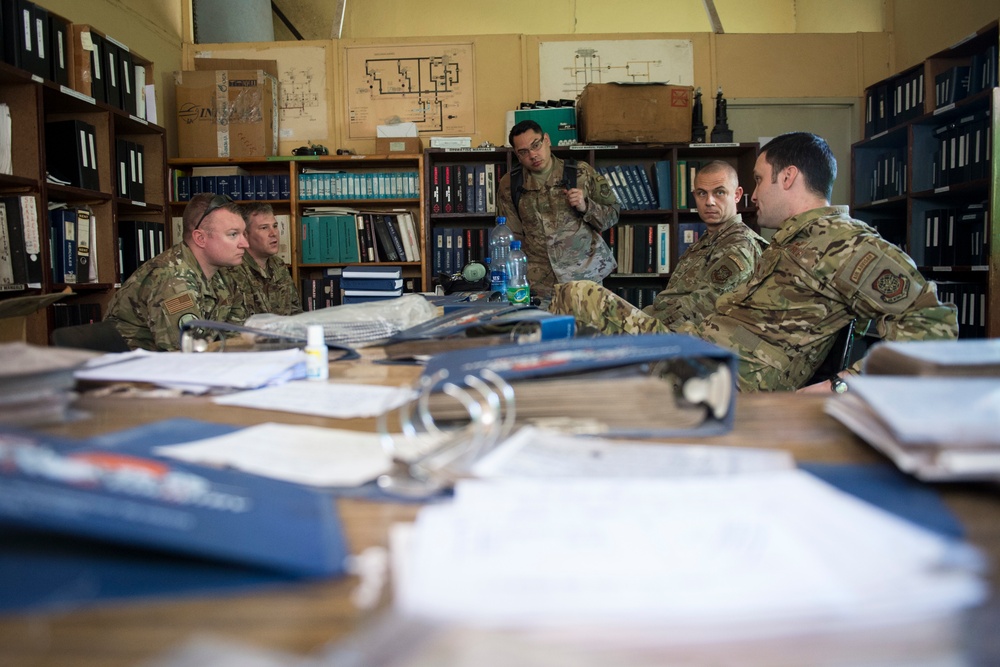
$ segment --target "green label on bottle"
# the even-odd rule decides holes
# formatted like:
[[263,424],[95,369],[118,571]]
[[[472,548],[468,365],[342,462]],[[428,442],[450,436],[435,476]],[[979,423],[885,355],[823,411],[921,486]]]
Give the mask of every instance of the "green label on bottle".
[[508,287],[507,292],[509,303],[516,305],[528,305],[530,302],[530,289],[527,285],[520,287]]

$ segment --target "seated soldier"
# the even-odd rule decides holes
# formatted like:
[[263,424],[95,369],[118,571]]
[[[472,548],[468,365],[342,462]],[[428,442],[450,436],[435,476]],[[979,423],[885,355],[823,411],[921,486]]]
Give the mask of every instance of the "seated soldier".
[[731,291],[749,279],[760,255],[767,242],[744,223],[735,209],[744,192],[738,183],[738,175],[731,164],[721,161],[712,161],[702,166],[695,175],[693,192],[699,216],[706,226],[707,232],[687,249],[672,272],[666,287],[643,312],[655,317],[667,326],[686,321],[697,323],[715,310],[716,300],[720,295]]
[[249,246],[240,266],[222,269],[225,275],[244,296],[248,316],[260,313],[270,313],[284,316],[302,313],[299,293],[283,260],[278,256],[279,246],[279,227],[270,204],[254,202],[240,206],[246,225],[246,235]]
[[190,320],[205,319],[242,325],[247,317],[242,294],[232,291],[219,272],[219,268],[239,265],[248,246],[245,234],[245,224],[238,207],[229,197],[204,193],[193,196],[183,212],[184,239],[141,265],[116,292],[109,305],[107,319],[112,321],[131,349],[141,348],[153,351],[172,351],[180,349],[180,326]]
[[605,333],[642,333],[672,331],[692,334],[732,350],[739,356],[739,389],[746,391],[796,390],[805,384],[830,350],[838,331],[852,320],[872,320],[883,340],[954,339],[959,335],[955,306],[938,301],[935,284],[924,279],[910,258],[863,222],[850,218],[846,207],[829,205],[837,164],[826,142],[816,135],[799,132],[778,136],[763,147],[754,167],[754,195],[760,226],[777,230],[761,257],[750,281],[716,300],[716,311],[697,324],[681,322],[669,327],[592,282],[580,281],[558,285],[550,309],[557,313],[572,314],[585,325],[593,325]]

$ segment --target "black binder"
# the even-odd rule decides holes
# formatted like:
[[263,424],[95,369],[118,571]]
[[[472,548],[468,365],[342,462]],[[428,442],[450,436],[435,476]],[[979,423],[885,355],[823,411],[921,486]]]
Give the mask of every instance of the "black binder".
[[119,49],[117,45],[109,39],[105,38],[104,43],[105,85],[106,91],[105,96],[105,100],[110,106],[118,108],[121,104],[119,79],[120,81]]
[[106,79],[105,40],[91,29],[90,33],[92,46],[91,55],[91,95],[96,101],[107,102]]
[[130,143],[126,139],[116,138],[115,173],[116,193],[119,197],[128,199],[133,197],[130,190],[131,173],[130,175]]
[[129,142],[129,197],[135,201],[145,201],[144,178],[144,148],[142,144],[138,143]]
[[46,123],[46,170],[54,177],[80,188],[100,191],[99,174],[96,162],[96,131],[94,126],[80,120],[65,120]]
[[50,77],[52,81],[60,85],[69,86],[69,76],[71,40],[68,21],[54,14],[49,13],[49,38],[48,43],[50,51]]
[[137,115],[137,97],[134,62],[131,54],[126,48],[119,48],[120,77],[118,81],[120,93],[119,97],[120,101],[119,106],[128,113],[133,116]]

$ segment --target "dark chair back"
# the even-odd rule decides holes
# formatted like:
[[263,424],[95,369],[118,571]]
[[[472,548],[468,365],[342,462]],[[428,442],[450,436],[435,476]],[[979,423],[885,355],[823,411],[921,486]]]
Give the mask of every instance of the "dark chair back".
[[53,330],[50,337],[51,344],[58,347],[78,348],[104,352],[124,352],[130,349],[123,337],[119,333],[113,322],[107,321],[62,327]]
[[807,382],[805,386],[831,380],[850,365],[854,339],[854,333],[856,320],[852,320],[837,333],[834,343],[824,360],[816,370],[811,378]]

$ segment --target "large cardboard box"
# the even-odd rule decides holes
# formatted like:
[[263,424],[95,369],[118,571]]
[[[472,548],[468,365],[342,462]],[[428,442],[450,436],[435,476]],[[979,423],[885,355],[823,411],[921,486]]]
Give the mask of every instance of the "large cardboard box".
[[178,153],[180,157],[203,158],[226,157],[260,157],[278,155],[278,80],[276,75],[258,67],[257,69],[222,69],[174,72],[177,105]]
[[674,86],[662,84],[622,84],[618,83],[598,84],[591,83],[586,86],[577,101],[577,110],[581,139],[585,143],[690,143],[691,137],[693,87],[687,86]]

